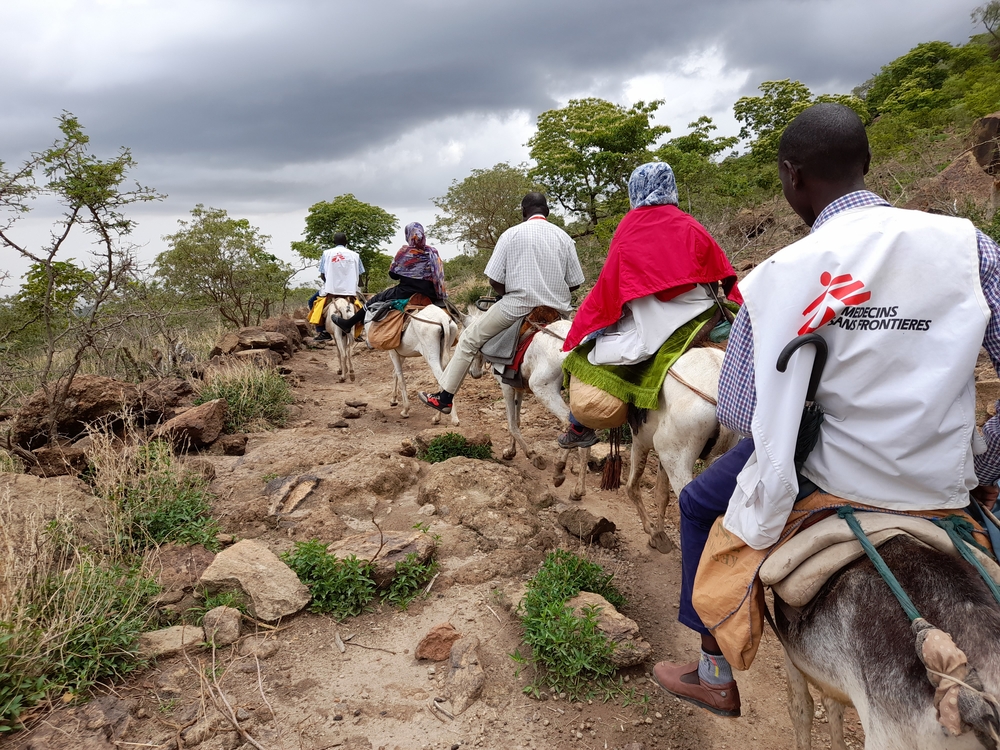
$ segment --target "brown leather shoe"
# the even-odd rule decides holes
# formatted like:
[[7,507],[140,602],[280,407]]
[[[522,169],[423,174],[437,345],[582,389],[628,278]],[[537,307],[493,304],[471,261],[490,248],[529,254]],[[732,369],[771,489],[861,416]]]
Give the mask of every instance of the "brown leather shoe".
[[679,698],[687,701],[721,716],[738,718],[741,714],[739,692],[735,681],[720,685],[712,685],[701,680],[697,675],[698,661],[679,666],[665,661],[656,664],[653,669],[653,678],[658,685],[666,691]]

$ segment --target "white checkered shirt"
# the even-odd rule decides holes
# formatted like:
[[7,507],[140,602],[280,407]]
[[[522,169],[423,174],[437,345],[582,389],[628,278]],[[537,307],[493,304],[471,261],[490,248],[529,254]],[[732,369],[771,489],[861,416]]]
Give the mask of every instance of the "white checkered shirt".
[[[738,312],[732,328],[720,377],[718,405],[718,418],[723,424],[741,434],[750,435],[752,418],[757,402],[754,374],[752,323],[745,307]],[[977,230],[980,278],[984,296],[991,311],[991,318],[984,336],[983,344],[992,361],[995,370],[1000,374],[1000,247],[989,237]],[[977,477],[982,485],[995,483],[1000,476],[1000,417],[995,416],[984,424],[982,432],[988,446],[986,453],[974,456]],[[857,191],[834,201],[821,212],[811,229],[816,232],[828,219],[844,210],[864,206],[890,206],[884,199],[868,191]]]
[[567,313],[571,308],[570,288],[582,284],[584,277],[573,241],[565,231],[536,215],[504,232],[499,239],[484,272],[490,279],[505,285],[506,293],[498,305],[513,317],[525,316],[536,306],[548,306]]

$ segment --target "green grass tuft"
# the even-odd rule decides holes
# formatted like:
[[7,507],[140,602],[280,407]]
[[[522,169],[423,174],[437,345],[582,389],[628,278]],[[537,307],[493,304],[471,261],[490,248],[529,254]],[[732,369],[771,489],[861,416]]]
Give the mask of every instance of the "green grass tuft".
[[284,425],[287,421],[287,406],[295,401],[290,386],[275,370],[246,363],[238,365],[232,365],[215,373],[201,391],[195,403],[199,404],[221,398],[227,402],[226,430],[230,433],[250,432]]
[[[611,661],[613,646],[597,628],[597,612],[590,608],[578,617],[565,602],[583,591],[599,594],[617,608],[627,604],[624,598],[601,567],[565,550],[556,550],[548,555],[540,570],[528,584],[521,606],[523,611],[524,641],[531,649],[531,661],[535,667],[536,677],[532,684],[525,688],[525,692],[536,693],[544,686],[556,692],[564,692],[574,699],[593,695],[595,690],[603,690],[606,695],[616,692],[613,676],[615,668]],[[520,664],[526,664],[528,660],[516,651],[511,657]]]
[[493,460],[492,446],[488,444],[484,445],[469,443],[465,437],[459,433],[449,432],[435,438],[429,442],[427,449],[417,457],[432,464],[443,461],[454,457],[461,456],[474,459],[487,460]]
[[360,615],[375,597],[376,585],[372,575],[371,564],[352,556],[342,560],[327,552],[327,543],[317,540],[296,543],[294,549],[283,554],[282,558],[309,589],[312,596],[311,611],[319,613],[329,613],[338,619]]
[[420,594],[422,589],[433,577],[439,567],[437,561],[432,559],[426,563],[421,563],[415,553],[410,553],[405,560],[397,562],[395,568],[395,576],[385,597],[386,601],[405,610],[414,599]]

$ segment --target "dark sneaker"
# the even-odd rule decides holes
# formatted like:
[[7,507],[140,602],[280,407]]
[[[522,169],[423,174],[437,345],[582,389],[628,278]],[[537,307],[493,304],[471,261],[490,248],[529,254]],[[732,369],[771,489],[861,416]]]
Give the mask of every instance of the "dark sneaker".
[[599,438],[594,430],[586,427],[579,429],[574,425],[570,425],[569,429],[563,433],[558,438],[558,443],[560,447],[564,449],[583,448],[593,446],[599,442]]
[[450,414],[452,410],[452,401],[444,402],[439,393],[431,394],[424,392],[418,392],[418,397],[423,403],[444,414]]
[[653,679],[664,690],[677,697],[721,716],[738,718],[741,714],[741,706],[737,683],[733,681],[720,685],[708,684],[698,677],[698,661],[687,664],[679,665],[664,661],[656,664],[653,669]]
[[332,340],[331,334],[325,330],[320,330],[314,337],[314,341],[328,341]]

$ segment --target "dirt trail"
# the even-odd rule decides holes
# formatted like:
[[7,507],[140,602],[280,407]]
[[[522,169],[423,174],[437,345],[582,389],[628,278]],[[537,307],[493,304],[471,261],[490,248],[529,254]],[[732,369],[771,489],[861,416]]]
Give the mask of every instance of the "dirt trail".
[[[218,496],[216,511],[226,531],[267,542],[276,552],[290,547],[294,540],[369,530],[373,511],[385,529],[408,530],[418,521],[431,522],[431,532],[440,535],[439,556],[443,570],[428,599],[413,603],[406,612],[389,607],[338,624],[330,617],[301,613],[260,636],[275,644],[244,657],[238,648],[217,651],[215,675],[240,723],[267,750],[322,750],[326,748],[621,748],[639,742],[645,749],[758,748],[768,750],[793,747],[790,721],[785,706],[785,682],[779,645],[769,632],[751,671],[738,676],[743,701],[743,718],[723,720],[665,694],[647,678],[652,662],[623,673],[647,704],[623,706],[621,702],[572,704],[564,700],[535,700],[521,693],[528,680],[508,656],[520,645],[520,626],[497,598],[493,590],[530,577],[544,553],[538,549],[478,550],[472,532],[437,515],[429,517],[417,514],[416,473],[427,465],[398,455],[401,440],[431,426],[432,412],[416,402],[409,419],[389,405],[390,367],[388,355],[358,347],[355,383],[337,383],[334,348],[301,351],[289,363],[295,381],[295,416],[286,429],[251,435],[245,457],[210,456],[218,474],[211,487]],[[120,699],[115,710],[104,713],[92,706],[64,709],[49,720],[59,728],[43,727],[0,743],[18,748],[200,747],[205,750],[251,747],[218,714],[198,673],[211,675],[212,653],[204,651],[163,659],[112,694]],[[598,474],[590,473],[584,507],[617,523],[621,546],[595,552],[630,600],[625,610],[653,647],[653,659],[690,659],[696,654],[696,638],[676,621],[680,566],[678,552],[662,555],[648,546],[634,510],[623,492],[600,492]],[[479,701],[453,721],[442,721],[427,708],[442,688],[447,663],[416,662],[413,652],[419,640],[432,626],[449,620],[462,634],[479,636],[481,661],[488,679]],[[276,525],[267,520],[266,484],[272,477],[341,471],[338,481],[352,485],[344,470],[356,471],[358,491],[347,491],[296,520]],[[500,389],[493,379],[467,380],[458,402],[463,432],[486,432],[492,436],[497,456],[508,438]],[[550,456],[555,455],[556,420],[529,397],[522,418],[526,439]],[[509,463],[567,503],[572,478],[558,489],[552,488],[551,469],[539,470],[521,455]],[[423,360],[407,360],[408,386],[411,397],[419,389],[433,389],[434,383]],[[338,430],[327,425],[340,419],[345,400],[368,401],[362,416]],[[848,722],[849,747],[862,747],[861,730],[852,711]],[[815,722],[814,748],[830,747],[822,722]],[[677,541],[677,503],[668,508],[668,533]],[[551,509],[539,514],[543,527],[555,527]],[[648,469],[644,497],[651,498],[652,469]],[[335,644],[335,633],[348,640],[345,654]],[[104,725],[114,744],[93,733]],[[243,638],[242,653],[248,653],[250,639]]]

